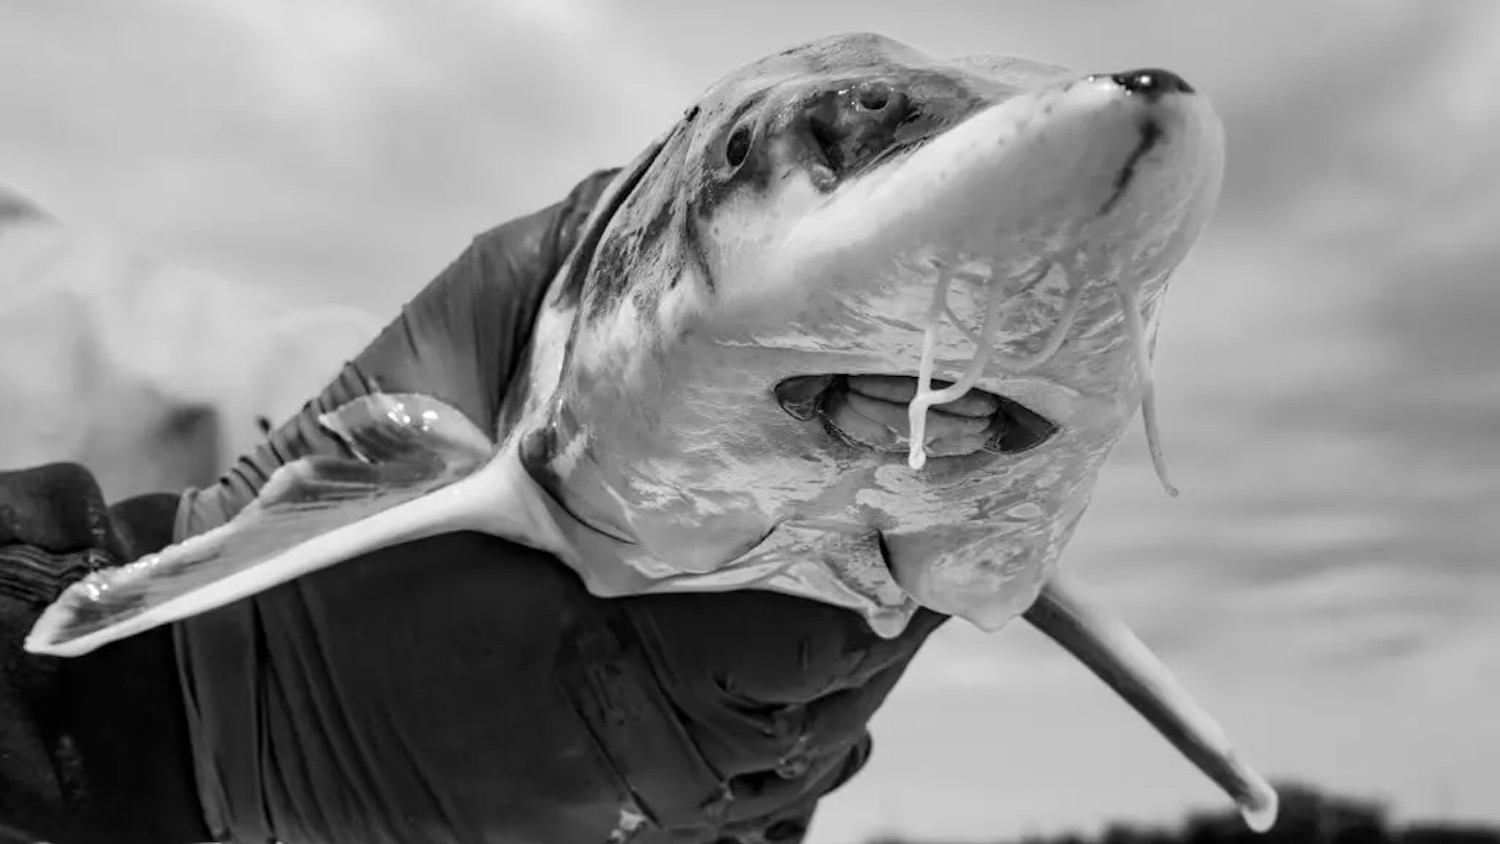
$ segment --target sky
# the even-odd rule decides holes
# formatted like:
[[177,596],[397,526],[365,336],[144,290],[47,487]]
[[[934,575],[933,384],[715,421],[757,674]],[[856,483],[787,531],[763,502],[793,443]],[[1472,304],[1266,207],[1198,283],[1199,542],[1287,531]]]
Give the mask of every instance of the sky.
[[[1063,562],[1120,611],[1219,719],[1262,772],[1386,798],[1402,817],[1500,818],[1500,577],[1500,452],[1492,432],[1500,428],[1500,169],[1500,5],[1487,2],[1036,2],[610,3],[585,0],[222,0],[213,4],[163,0],[0,0],[0,180],[65,222],[296,309],[337,304],[389,315],[486,227],[557,200],[588,171],[628,161],[712,81],[742,62],[833,31],[874,30],[938,54],[1014,53],[1094,72],[1155,65],[1175,69],[1213,102],[1226,123],[1229,156],[1220,212],[1176,277],[1163,319],[1156,366],[1167,455],[1183,497],[1169,501],[1153,483],[1139,429],[1127,433]],[[875,753],[867,770],[823,805],[813,844],[853,844],[878,831],[977,841],[1023,832],[1093,828],[1109,819],[1155,820],[1223,799],[1103,686],[1024,625],[990,636],[953,623],[926,648],[874,723]]]

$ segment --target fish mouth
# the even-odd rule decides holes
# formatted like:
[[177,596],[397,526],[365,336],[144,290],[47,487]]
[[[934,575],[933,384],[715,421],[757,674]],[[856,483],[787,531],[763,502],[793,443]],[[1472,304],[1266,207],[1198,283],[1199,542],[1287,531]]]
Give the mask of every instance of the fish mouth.
[[[889,455],[893,460],[907,456],[911,447],[909,418],[910,404],[918,392],[918,379],[908,375],[859,373],[797,375],[777,383],[774,392],[781,409],[800,421],[820,422],[831,435],[853,448]],[[933,459],[971,458],[977,455],[1021,454],[1042,445],[1060,429],[1057,424],[1013,399],[975,388],[956,400],[930,407],[923,443]],[[937,389],[950,386],[950,382],[933,379],[932,386]]]

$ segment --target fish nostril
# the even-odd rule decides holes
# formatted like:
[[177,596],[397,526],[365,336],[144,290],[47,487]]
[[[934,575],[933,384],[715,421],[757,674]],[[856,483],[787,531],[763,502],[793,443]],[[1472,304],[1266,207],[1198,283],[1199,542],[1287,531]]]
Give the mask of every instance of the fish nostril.
[[862,85],[857,92],[856,103],[863,110],[876,112],[884,110],[891,102],[891,92],[888,86],[879,83]]
[[1130,93],[1139,94],[1151,99],[1170,94],[1191,94],[1195,91],[1184,79],[1169,71],[1156,68],[1146,68],[1110,75],[1110,79]]

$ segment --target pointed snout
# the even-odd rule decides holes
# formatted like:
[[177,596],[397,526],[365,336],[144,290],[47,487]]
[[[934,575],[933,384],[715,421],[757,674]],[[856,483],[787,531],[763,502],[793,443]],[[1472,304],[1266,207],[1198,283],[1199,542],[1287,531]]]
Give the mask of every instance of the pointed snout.
[[1150,100],[1173,94],[1194,94],[1194,90],[1183,78],[1169,71],[1156,68],[1148,68],[1110,74],[1108,78],[1131,94],[1135,94]]
[[[1208,103],[1177,75],[1153,69],[1081,78],[1003,100],[850,180],[817,210],[804,216],[786,239],[785,254],[793,257],[802,278],[871,277],[894,255],[916,260],[926,253],[1021,256],[1028,258],[1087,240],[1103,250],[1114,245],[1191,241],[1205,222],[1217,198],[1223,158],[1222,128]],[[854,138],[867,131],[850,113],[845,137]],[[1029,272],[1030,263],[1021,260],[1013,270]],[[1181,257],[1172,249],[1162,264]]]

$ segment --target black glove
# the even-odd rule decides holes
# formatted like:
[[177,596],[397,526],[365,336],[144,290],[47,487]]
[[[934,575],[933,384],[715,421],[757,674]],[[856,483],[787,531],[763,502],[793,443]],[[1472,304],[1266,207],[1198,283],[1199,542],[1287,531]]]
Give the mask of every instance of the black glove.
[[23,471],[0,472],[0,844],[27,844],[43,840],[59,844],[153,844],[207,840],[209,835],[199,809],[171,633],[164,627],[111,645],[77,659],[64,660],[25,654],[21,644],[42,610],[71,582],[93,570],[139,557],[169,544],[178,495],[142,496],[108,509],[92,476],[81,465],[53,464]]

